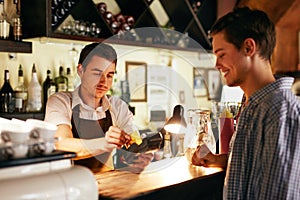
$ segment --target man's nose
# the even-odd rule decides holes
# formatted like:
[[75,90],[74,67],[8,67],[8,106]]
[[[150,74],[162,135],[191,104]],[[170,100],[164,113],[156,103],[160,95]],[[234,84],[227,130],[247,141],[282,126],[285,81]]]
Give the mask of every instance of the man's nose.
[[221,69],[221,65],[218,61],[217,59],[215,67],[218,71],[219,70]]
[[106,82],[107,79],[105,74],[101,74],[99,82],[100,80],[101,83]]

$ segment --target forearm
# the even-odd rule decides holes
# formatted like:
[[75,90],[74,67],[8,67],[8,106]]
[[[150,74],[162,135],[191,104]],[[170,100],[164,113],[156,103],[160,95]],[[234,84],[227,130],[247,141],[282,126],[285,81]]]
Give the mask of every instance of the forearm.
[[101,154],[107,151],[104,144],[105,144],[105,138],[89,139],[89,140],[74,138],[61,138],[56,144],[56,149],[66,151],[71,151],[77,153],[77,158],[83,158],[92,157],[90,156]]
[[216,166],[219,167],[223,168],[224,170],[227,166],[228,160],[228,154],[217,154],[216,157],[217,155],[216,160]]

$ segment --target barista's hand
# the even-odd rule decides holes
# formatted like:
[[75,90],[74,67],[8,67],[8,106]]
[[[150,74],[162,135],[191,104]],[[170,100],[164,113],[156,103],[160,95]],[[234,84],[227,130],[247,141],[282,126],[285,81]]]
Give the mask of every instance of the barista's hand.
[[192,164],[199,166],[210,167],[217,167],[226,168],[227,164],[227,154],[214,154],[211,152],[210,151],[205,153],[205,155],[203,155],[203,148],[201,151],[201,146],[197,148],[192,157]]
[[110,126],[108,131],[106,132],[105,137],[106,142],[105,147],[108,151],[111,151],[116,148],[120,148],[131,139],[130,135],[129,135],[123,131],[118,128],[114,126]]
[[153,153],[143,153],[136,155],[136,156],[134,160],[133,160],[131,164],[129,164],[130,170],[131,171],[135,173],[141,173],[145,168],[146,167],[150,164],[153,159],[154,155]]

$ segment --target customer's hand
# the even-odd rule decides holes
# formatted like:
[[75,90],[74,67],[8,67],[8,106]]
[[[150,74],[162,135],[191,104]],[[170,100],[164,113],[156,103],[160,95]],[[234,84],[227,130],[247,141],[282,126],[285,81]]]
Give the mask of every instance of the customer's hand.
[[105,147],[108,150],[106,151],[111,151],[116,148],[120,148],[131,139],[130,135],[129,135],[123,131],[118,128],[114,126],[110,126],[108,131],[106,132],[105,137],[106,142]]
[[135,173],[141,173],[145,168],[146,167],[150,164],[153,159],[154,155],[153,153],[141,153],[137,154],[131,164],[129,164],[129,166],[128,170]]
[[194,165],[208,167],[213,165],[216,161],[216,156],[209,151],[205,156],[200,156],[201,152],[201,148],[198,148],[194,153],[192,157],[192,164]]
[[194,165],[208,167],[217,167],[226,168],[228,159],[227,154],[214,154],[210,151],[205,151],[205,155],[203,152],[204,152],[203,147],[201,150],[201,146],[199,146],[192,156],[192,164]]

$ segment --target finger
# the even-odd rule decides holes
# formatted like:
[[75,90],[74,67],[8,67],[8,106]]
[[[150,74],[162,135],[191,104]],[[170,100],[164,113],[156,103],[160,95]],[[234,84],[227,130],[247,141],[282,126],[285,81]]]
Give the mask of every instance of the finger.
[[129,137],[130,139],[130,136],[125,133],[126,132],[120,130],[120,129],[111,126],[107,132],[105,136],[108,141],[116,143],[119,145],[121,145],[125,144],[128,140]]

